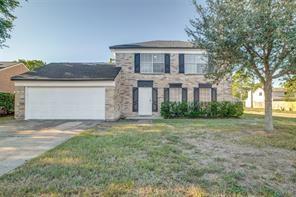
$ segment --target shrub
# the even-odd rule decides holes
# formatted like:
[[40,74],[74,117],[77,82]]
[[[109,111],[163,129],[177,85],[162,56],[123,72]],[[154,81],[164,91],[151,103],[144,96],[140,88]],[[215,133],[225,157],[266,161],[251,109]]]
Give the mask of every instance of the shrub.
[[240,117],[243,113],[243,106],[242,102],[232,102],[224,101],[222,102],[203,102],[197,103],[191,102],[163,102],[161,106],[161,116],[167,119],[168,118],[219,118]]
[[6,93],[0,93],[0,115],[6,115],[14,113],[14,94]]

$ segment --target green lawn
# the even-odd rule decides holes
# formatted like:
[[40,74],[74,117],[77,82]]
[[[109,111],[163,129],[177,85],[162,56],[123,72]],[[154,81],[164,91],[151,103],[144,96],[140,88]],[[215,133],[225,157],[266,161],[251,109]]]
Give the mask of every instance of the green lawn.
[[105,123],[85,132],[37,158],[30,161],[10,174],[5,175],[0,178],[0,196],[40,196],[58,196],[70,195],[87,196],[91,195],[98,196],[205,196],[237,195],[242,196],[248,195],[275,196],[293,196],[296,192],[296,119],[288,118],[275,118],[275,125],[276,131],[272,133],[265,133],[262,129],[263,117],[258,115],[245,115],[239,119],[206,119],[190,120],[186,119],[170,120],[154,120],[153,122],[121,121],[114,123]]

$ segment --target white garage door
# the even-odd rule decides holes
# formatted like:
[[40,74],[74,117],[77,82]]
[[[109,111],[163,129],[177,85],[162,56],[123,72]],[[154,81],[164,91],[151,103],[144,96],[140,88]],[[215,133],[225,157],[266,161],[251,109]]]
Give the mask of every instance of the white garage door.
[[91,87],[26,87],[26,99],[25,118],[28,119],[97,119],[101,120],[105,119],[105,88]]

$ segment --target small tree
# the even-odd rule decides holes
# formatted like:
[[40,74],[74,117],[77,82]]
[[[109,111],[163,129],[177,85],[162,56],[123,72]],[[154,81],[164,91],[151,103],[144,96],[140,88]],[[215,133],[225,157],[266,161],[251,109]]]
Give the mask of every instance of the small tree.
[[296,75],[294,75],[294,76],[287,79],[283,85],[284,87],[287,91],[287,96],[286,94],[287,99],[295,99],[296,95]]
[[22,59],[18,60],[18,61],[26,65],[27,68],[31,71],[35,70],[45,65],[45,64],[46,63],[41,60],[27,60]]
[[[250,76],[248,73],[243,71],[244,70],[240,70],[236,72],[235,72],[233,76],[232,77],[232,95],[237,98],[241,100],[245,100],[247,98],[249,90],[250,92],[251,90],[251,94],[257,89],[260,87],[262,87],[262,84],[257,82],[255,82],[255,78],[254,76]],[[252,95],[250,96],[252,97]],[[252,98],[250,99],[252,100]]]
[[13,12],[15,8],[19,6],[19,1],[17,0],[0,0],[0,48],[1,48],[7,45],[4,45],[4,44],[6,40],[10,38],[10,33],[13,27],[13,22],[15,19],[16,17],[11,13]]
[[245,69],[248,73],[253,74],[257,77],[264,86],[265,98],[265,131],[273,131],[272,114],[272,84],[273,80],[295,72],[296,68],[296,1],[270,0],[206,0],[206,6],[199,5],[194,1],[198,17],[190,21],[192,27],[186,29],[188,34],[197,47],[207,49],[209,57],[209,67],[211,71],[208,77],[218,80],[224,77],[235,70]]

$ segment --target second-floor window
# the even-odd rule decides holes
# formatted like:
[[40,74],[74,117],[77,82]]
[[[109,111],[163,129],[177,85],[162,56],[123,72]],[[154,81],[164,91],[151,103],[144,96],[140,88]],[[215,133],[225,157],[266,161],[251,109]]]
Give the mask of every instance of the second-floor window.
[[164,73],[165,69],[165,65],[164,54],[140,54],[140,69],[141,73]]
[[185,74],[205,74],[205,71],[207,63],[207,57],[205,55],[193,54],[185,54],[184,58],[185,68]]

